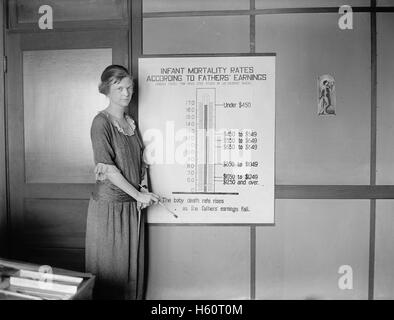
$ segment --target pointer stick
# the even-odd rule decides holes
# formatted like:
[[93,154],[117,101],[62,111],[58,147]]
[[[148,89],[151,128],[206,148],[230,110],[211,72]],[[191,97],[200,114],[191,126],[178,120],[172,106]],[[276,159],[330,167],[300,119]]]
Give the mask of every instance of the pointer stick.
[[158,204],[160,205],[173,215],[176,219],[177,218],[179,217],[172,211],[166,207],[163,203],[159,201]]
[[[178,217],[174,212],[169,209],[159,200],[158,203],[160,205],[170,213],[176,218],[178,218]],[[140,187],[146,189],[140,185],[139,185]]]

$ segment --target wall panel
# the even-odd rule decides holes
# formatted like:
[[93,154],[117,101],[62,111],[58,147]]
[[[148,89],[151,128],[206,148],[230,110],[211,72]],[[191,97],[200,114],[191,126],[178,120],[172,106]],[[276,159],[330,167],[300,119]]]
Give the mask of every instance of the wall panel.
[[393,1],[391,0],[377,0],[377,6],[387,6],[385,7],[389,6],[393,7],[394,5]]
[[249,227],[209,227],[195,226],[177,227],[151,226],[149,230],[150,237],[148,289],[147,294],[147,299],[248,299],[250,295],[250,261],[249,238]]
[[240,53],[249,51],[249,17],[245,16],[228,16],[224,17],[201,17],[179,18],[154,18],[144,19],[143,26],[143,54],[173,54],[196,53]]
[[183,11],[196,11],[219,10],[232,10],[249,9],[250,0],[201,0],[197,1],[193,0],[143,0],[143,12],[160,12]]
[[[366,299],[368,294],[369,200],[276,200],[276,226],[258,227],[256,243],[256,299]],[[338,286],[338,281],[341,276],[338,272],[340,265],[350,265],[353,272],[353,290],[341,290]]]
[[370,6],[370,0],[349,0],[345,1],[341,0],[328,0],[330,1],[324,0],[256,0],[256,9],[281,8],[291,8],[324,7],[338,7],[343,5],[358,6]]
[[394,134],[394,93],[393,87],[394,71],[394,64],[393,60],[394,52],[394,44],[393,40],[394,26],[394,13],[377,13],[377,107],[377,169],[376,176],[377,184],[394,184],[394,148],[392,147]]
[[[369,14],[354,14],[354,30],[340,30],[337,23],[339,15],[330,13],[320,14],[286,14],[264,15],[256,17],[256,52],[277,52],[276,67],[276,184],[369,184],[370,134],[370,38]],[[317,83],[318,77],[325,74],[333,75],[336,83],[336,115],[318,116],[318,98]]]
[[394,240],[394,200],[378,200],[376,207],[376,224],[375,269],[374,298],[377,299],[394,299],[394,250],[393,246]]

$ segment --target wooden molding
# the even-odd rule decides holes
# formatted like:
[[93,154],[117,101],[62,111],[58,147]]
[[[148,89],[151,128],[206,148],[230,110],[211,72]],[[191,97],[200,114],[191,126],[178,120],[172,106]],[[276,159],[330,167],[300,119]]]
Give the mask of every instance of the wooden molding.
[[7,235],[8,221],[7,198],[7,180],[6,157],[6,126],[5,117],[6,119],[5,110],[5,77],[3,60],[5,56],[4,38],[5,32],[5,3],[1,1],[0,8],[0,256],[4,256],[7,255]]

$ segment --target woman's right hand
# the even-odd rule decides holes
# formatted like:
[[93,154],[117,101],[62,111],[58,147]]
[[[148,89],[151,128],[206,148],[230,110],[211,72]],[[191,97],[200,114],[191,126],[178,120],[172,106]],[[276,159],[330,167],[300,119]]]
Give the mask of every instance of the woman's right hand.
[[140,192],[139,195],[139,199],[136,199],[140,202],[146,206],[152,205],[153,204],[159,202],[160,198],[159,196],[153,193],[149,192]]

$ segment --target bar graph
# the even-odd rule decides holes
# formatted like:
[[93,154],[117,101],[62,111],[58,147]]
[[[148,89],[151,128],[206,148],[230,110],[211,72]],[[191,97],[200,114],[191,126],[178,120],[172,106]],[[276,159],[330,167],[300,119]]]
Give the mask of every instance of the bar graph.
[[200,88],[196,90],[196,133],[195,137],[196,141],[195,174],[195,188],[196,192],[214,192],[215,190],[214,178],[215,172],[215,152],[216,148],[215,144],[216,122],[216,88]]

